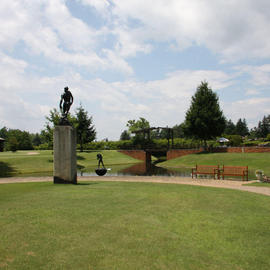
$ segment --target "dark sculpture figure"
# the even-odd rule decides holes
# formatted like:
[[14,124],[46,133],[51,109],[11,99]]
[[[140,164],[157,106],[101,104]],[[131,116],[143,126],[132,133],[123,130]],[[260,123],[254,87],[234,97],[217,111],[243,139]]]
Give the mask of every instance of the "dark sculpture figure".
[[97,154],[98,166],[98,168],[100,168],[100,164],[102,164],[103,168],[105,168],[103,161],[103,158],[101,154]]
[[[103,162],[103,158],[101,154],[99,154],[101,153],[97,154],[98,166],[99,167],[95,170],[97,175],[102,176],[106,174],[107,173],[107,169],[105,167]],[[102,166],[102,168],[100,168],[100,163]]]
[[[73,103],[73,96],[71,92],[70,92],[68,87],[66,87],[64,88],[64,92],[61,96],[60,105],[60,109],[63,115],[67,115],[71,106]],[[63,107],[62,104],[62,102],[63,103]],[[63,102],[64,101],[64,104]]]
[[70,125],[69,121],[67,120],[67,116],[74,99],[72,93],[70,92],[68,87],[66,87],[64,88],[64,92],[61,96],[60,105],[60,110],[62,114],[62,118],[60,120],[60,125]]

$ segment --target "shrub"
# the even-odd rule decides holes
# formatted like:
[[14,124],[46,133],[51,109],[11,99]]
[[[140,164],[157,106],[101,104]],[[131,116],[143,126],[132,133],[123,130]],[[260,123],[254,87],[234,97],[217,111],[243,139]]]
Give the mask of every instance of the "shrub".
[[231,135],[227,136],[229,140],[229,145],[232,146],[239,146],[241,145],[243,141],[241,136],[239,135]]
[[48,143],[44,143],[37,146],[34,146],[34,149],[37,150],[52,150],[53,148],[53,146]]

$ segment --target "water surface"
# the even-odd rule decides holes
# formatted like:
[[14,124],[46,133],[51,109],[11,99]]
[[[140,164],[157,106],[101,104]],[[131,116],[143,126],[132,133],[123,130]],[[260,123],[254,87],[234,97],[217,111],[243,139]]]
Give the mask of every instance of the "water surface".
[[[159,167],[153,164],[154,163],[149,164],[145,163],[138,163],[134,164],[131,164],[127,166],[123,167],[124,166],[114,166],[108,167],[109,169],[106,175],[109,176],[163,176],[173,176],[190,177],[191,175],[191,169],[181,168],[165,168]],[[80,171],[78,171],[78,176],[96,176],[96,175],[95,171],[96,167],[91,167],[86,170]]]

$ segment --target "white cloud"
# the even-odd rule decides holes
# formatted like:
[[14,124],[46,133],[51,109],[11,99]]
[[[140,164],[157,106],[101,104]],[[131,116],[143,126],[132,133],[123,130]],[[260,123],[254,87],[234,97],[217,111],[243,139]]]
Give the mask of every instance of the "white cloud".
[[255,89],[249,89],[246,91],[246,95],[257,95],[261,93],[257,90]]
[[258,86],[268,86],[270,83],[270,64],[266,64],[264,65],[256,66],[246,65],[235,67],[236,70],[243,74],[247,74],[251,77],[250,81],[253,85]]
[[[45,117],[53,107],[58,109],[61,94],[64,86],[68,85],[73,93],[75,100],[70,112],[74,113],[74,109],[82,102],[84,107],[94,119],[94,123],[97,128],[98,138],[103,138],[118,139],[122,131],[126,128],[126,124],[128,120],[144,117],[153,125],[157,126],[166,125],[170,126],[181,123],[184,119],[186,111],[190,103],[190,99],[203,78],[207,78],[214,91],[221,90],[231,84],[231,78],[223,72],[217,71],[192,71],[190,70],[178,71],[168,74],[166,78],[162,80],[143,82],[138,82],[134,80],[121,81],[109,83],[99,79],[88,80],[84,78],[77,72],[69,72],[62,75],[51,77],[29,74],[26,72],[27,64],[22,61],[6,57],[3,54],[0,63],[0,70],[5,71],[4,78],[2,78],[0,72],[0,79],[5,79],[7,83],[3,85],[0,91],[0,118],[5,120],[0,124],[12,128],[18,128],[33,132],[37,132],[42,129],[45,123]],[[14,81],[15,85],[9,83]]]
[[[198,85],[204,80],[208,81],[211,88],[221,94],[226,91],[235,95],[243,93],[247,95],[256,95],[256,99],[231,98],[229,102],[221,102],[225,115],[232,119],[245,118],[250,122],[255,122],[269,112],[269,98],[261,97],[270,83],[270,65],[252,66],[253,65],[238,66],[231,74],[220,69],[208,70],[200,68],[178,70],[164,75],[163,79],[147,80],[143,81],[136,78],[130,59],[135,58],[139,53],[150,54],[161,41],[166,45],[182,50],[189,47],[199,45],[207,48],[221,56],[223,61],[228,61],[255,57],[268,59],[270,55],[270,18],[268,13],[270,2],[261,0],[226,1],[188,0],[128,0],[77,0],[76,2],[87,6],[82,8],[95,8],[103,21],[103,25],[100,29],[89,25],[89,21],[75,17],[67,7],[67,2],[63,0],[12,0],[2,0],[0,6],[0,113],[1,125],[36,131],[43,127],[45,118],[51,108],[58,107],[60,96],[64,86],[68,85],[75,97],[75,103],[72,107],[72,111],[82,102],[89,114],[93,115],[99,138],[118,139],[128,120],[144,117],[153,125],[173,125],[181,123],[190,104],[190,100]],[[108,70],[123,73],[127,77],[122,81],[107,82],[101,79],[88,79],[87,74],[93,71],[103,72]],[[36,71],[46,69],[48,63],[63,68],[57,75],[45,75]],[[240,84],[242,77],[246,77],[247,83]],[[36,63],[41,60],[46,63]],[[103,73],[105,79],[107,74]]]
[[[136,37],[141,39],[138,43],[153,41],[165,41],[173,43],[176,42],[179,49],[183,49],[193,45],[199,45],[204,46],[215,52],[220,54],[225,61],[254,57],[270,57],[270,37],[269,33],[270,25],[270,20],[268,13],[270,5],[269,1],[265,0],[256,1],[256,4],[253,0],[239,1],[211,1],[211,3],[207,0],[172,0],[168,1],[158,0],[149,1],[137,0],[112,0],[114,5],[113,10],[113,14],[118,17],[121,24],[129,25],[129,20],[138,20],[141,30],[145,34]],[[125,35],[132,35],[132,31],[128,28]],[[132,36],[128,39],[132,40]]]
[[98,51],[97,47],[104,37],[108,33],[108,29],[105,27],[101,29],[94,29],[79,19],[72,16],[63,0],[52,0],[28,1],[24,2],[16,0],[12,1],[2,0],[0,6],[0,49],[7,49],[11,52],[20,41],[26,47],[26,51],[31,55],[39,55],[44,56],[50,61],[65,64],[70,64],[89,68],[93,70],[116,70],[128,74],[132,74],[132,69],[122,56],[118,53],[109,49]]
[[248,98],[250,99],[245,99],[223,104],[224,111],[226,116],[230,119],[231,119],[235,122],[240,118],[245,118],[247,121],[250,128],[257,126],[259,120],[261,120],[265,115],[269,115],[270,113],[269,102],[270,104],[270,98]]

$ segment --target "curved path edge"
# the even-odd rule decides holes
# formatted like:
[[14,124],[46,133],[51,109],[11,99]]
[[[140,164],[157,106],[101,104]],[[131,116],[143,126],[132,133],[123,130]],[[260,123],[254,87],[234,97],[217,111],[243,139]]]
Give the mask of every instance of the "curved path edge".
[[[256,193],[265,195],[270,196],[270,188],[266,187],[249,186],[245,186],[246,182],[240,181],[224,180],[202,179],[194,179],[187,177],[170,177],[148,176],[102,176],[104,177],[96,176],[79,176],[77,181],[112,181],[135,182],[141,182],[162,183],[166,183],[181,184],[201,186],[210,187],[225,188]],[[0,184],[11,183],[41,182],[48,182],[53,181],[53,177],[12,177],[8,178],[0,178]],[[250,181],[247,183],[258,182],[256,181]]]

